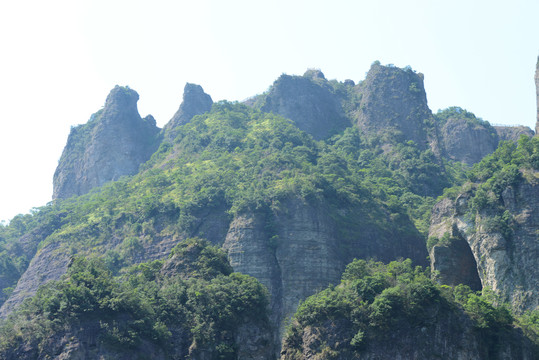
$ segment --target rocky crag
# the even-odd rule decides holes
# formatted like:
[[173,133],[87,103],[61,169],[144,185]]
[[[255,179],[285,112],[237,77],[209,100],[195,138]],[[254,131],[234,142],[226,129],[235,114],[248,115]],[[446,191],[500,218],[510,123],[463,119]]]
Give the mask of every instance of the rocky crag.
[[464,191],[453,200],[446,197],[433,208],[429,237],[446,239],[433,247],[430,254],[432,269],[442,283],[450,285],[465,284],[476,290],[487,287],[500,296],[502,302],[510,302],[516,311],[533,310],[539,306],[539,273],[537,267],[537,259],[539,255],[539,246],[537,235],[539,231],[539,172],[531,171],[521,182],[504,188],[499,204],[504,211],[496,210],[490,206],[474,214],[470,209],[474,191]]
[[437,155],[441,155],[438,130],[433,115],[427,104],[423,80],[423,74],[414,72],[411,68],[403,69],[391,66],[385,66],[375,63],[371,67],[365,80],[356,87],[361,98],[358,109],[353,113],[357,119],[357,125],[361,133],[370,137],[375,136],[379,137],[383,143],[400,143],[412,141],[422,150],[430,149]]
[[102,185],[107,182],[116,180],[125,175],[132,175],[137,173],[140,165],[149,159],[159,144],[158,138],[159,130],[156,125],[155,119],[150,115],[142,119],[138,113],[137,106],[139,96],[135,91],[125,87],[116,86],[107,97],[104,108],[93,115],[88,123],[72,128],[65,147],[54,175],[53,184],[53,199],[64,198],[87,193],[91,189]]

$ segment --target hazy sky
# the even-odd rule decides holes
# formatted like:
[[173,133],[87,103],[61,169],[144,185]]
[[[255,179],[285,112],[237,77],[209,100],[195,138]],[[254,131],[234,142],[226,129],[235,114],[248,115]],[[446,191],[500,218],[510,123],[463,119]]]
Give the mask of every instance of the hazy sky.
[[51,199],[53,174],[72,125],[86,123],[92,113],[101,108],[109,91],[117,84],[128,85],[140,94],[139,109],[142,116],[152,113],[161,127],[170,119],[179,106],[185,81],[199,84],[215,99],[241,100],[265,91],[280,74],[302,74],[308,68],[320,68],[329,79],[362,81],[373,61],[400,66],[411,65],[414,70],[425,74],[425,85],[430,108],[434,111],[454,105],[460,106],[493,123],[535,125],[536,116],[535,89],[533,79],[539,48],[539,1],[425,0],[276,1],[236,0],[195,1],[78,0],[0,1],[0,148],[2,171],[0,178],[0,219],[9,219],[32,208],[44,205]]

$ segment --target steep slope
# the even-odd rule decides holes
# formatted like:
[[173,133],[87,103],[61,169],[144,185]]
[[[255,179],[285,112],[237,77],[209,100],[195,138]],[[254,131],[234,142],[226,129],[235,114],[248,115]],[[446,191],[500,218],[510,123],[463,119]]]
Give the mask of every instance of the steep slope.
[[[539,274],[537,266],[537,259],[539,255],[538,229],[539,219],[539,138],[524,138],[519,141],[518,147],[512,143],[506,143],[476,166],[469,177],[477,183],[471,183],[440,202],[433,209],[429,239],[431,250],[431,268],[439,273],[439,281],[449,285],[455,285],[462,282],[476,288],[478,287],[475,279],[479,278],[482,287],[487,287],[499,295],[502,301],[511,303],[514,309],[520,311],[536,309],[539,305]],[[460,276],[465,269],[469,273]],[[476,285],[472,285],[469,281],[474,281]]]
[[276,80],[267,93],[256,99],[255,106],[262,111],[277,114],[292,120],[298,128],[310,134],[316,139],[325,139],[343,130],[352,124],[346,117],[341,102],[342,98],[328,82],[320,70],[309,70],[302,76],[296,76],[282,75]]
[[356,261],[348,266],[340,285],[328,288],[318,294],[307,299],[298,309],[284,339],[281,360],[326,359],[499,359],[538,359],[537,346],[518,329],[513,327],[513,319],[505,308],[495,308],[482,298],[462,287],[454,289],[437,285],[419,269],[414,269],[408,261],[385,264],[372,262]]
[[188,123],[195,115],[199,115],[204,113],[210,111],[213,102],[210,95],[206,94],[201,86],[196,84],[186,83],[183,94],[183,99],[179,108],[170,121],[164,126],[163,131],[165,134],[165,139],[172,141],[177,134],[177,127]]
[[53,199],[65,198],[86,193],[91,189],[100,186],[109,181],[116,180],[125,175],[132,175],[137,173],[140,165],[149,159],[158,146],[157,136],[159,132],[154,119],[150,115],[142,120],[137,109],[137,103],[139,96],[135,91],[125,87],[116,86],[107,97],[104,108],[94,114],[86,124],[72,128],[65,147],[54,175]]

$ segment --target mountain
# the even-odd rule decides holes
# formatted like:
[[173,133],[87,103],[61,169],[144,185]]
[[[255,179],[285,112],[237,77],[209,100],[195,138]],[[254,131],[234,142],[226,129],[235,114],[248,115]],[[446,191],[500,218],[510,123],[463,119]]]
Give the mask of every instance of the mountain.
[[53,186],[53,199],[66,198],[87,193],[90,189],[100,186],[109,181],[117,180],[122,176],[136,174],[141,164],[148,160],[158,145],[157,137],[159,130],[153,117],[149,116],[143,119],[139,115],[137,108],[139,96],[135,91],[126,87],[115,86],[107,97],[104,108],[92,115],[88,123],[72,128],[65,147],[54,175]]
[[[0,357],[31,358],[88,356],[130,357],[137,353],[158,358],[277,358],[285,335],[282,357],[331,355],[332,345],[326,350],[310,346],[334,341],[308,333],[335,328],[308,322],[293,324],[302,340],[289,334],[286,325],[317,310],[329,315],[333,305],[320,298],[350,284],[338,285],[345,268],[356,259],[376,259],[376,268],[400,259],[409,283],[389,281],[373,288],[365,305],[349,297],[348,310],[338,310],[344,333],[328,334],[344,345],[342,356],[352,356],[351,342],[377,310],[373,307],[398,289],[397,303],[408,305],[395,307],[396,333],[386,326],[365,335],[374,356],[383,356],[374,334],[411,334],[399,344],[405,347],[420,337],[405,326],[413,288],[425,286],[431,292],[418,309],[438,314],[424,326],[426,333],[442,331],[445,325],[463,323],[464,328],[450,328],[446,335],[458,344],[438,353],[486,358],[484,354],[526,354],[539,331],[534,301],[537,277],[532,267],[535,254],[537,138],[525,137],[500,144],[500,132],[467,110],[455,107],[432,113],[427,104],[422,73],[374,63],[363,82],[327,80],[320,70],[309,70],[302,76],[281,75],[266,92],[243,103],[213,102],[199,85],[186,84],[181,106],[161,131],[150,117],[141,119],[136,108],[138,93],[128,88],[114,87],[102,108],[87,123],[72,130],[55,176],[55,201],[29,215],[20,215],[0,229],[0,301]],[[476,313],[468,308],[468,300],[482,304],[481,309],[501,317],[482,330]],[[493,347],[491,330],[507,329],[511,340],[498,351]],[[467,285],[464,301],[433,281],[452,286]],[[424,348],[441,346],[439,338],[425,339]],[[419,271],[430,263],[434,280]],[[471,200],[461,218],[459,210],[465,198]],[[299,306],[303,301],[321,305],[322,309]],[[389,351],[385,356],[407,356],[412,353]],[[61,309],[68,309],[67,315],[54,322]],[[512,309],[500,309],[501,302],[511,302]],[[220,317],[230,320],[230,328],[218,322]],[[351,313],[363,316],[349,324]],[[489,286],[497,299],[488,298]],[[472,340],[462,343],[462,333]],[[485,297],[471,291],[483,290]],[[359,334],[354,343],[362,344]]]

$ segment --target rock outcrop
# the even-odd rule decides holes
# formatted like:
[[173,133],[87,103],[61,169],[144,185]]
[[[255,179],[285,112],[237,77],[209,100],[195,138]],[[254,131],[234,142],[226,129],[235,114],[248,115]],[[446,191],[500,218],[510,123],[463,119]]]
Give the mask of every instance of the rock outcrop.
[[164,126],[163,131],[167,140],[172,141],[177,134],[176,128],[187,123],[195,116],[210,111],[213,103],[211,96],[205,93],[202,86],[190,83],[186,83],[184,90],[182,103],[181,103],[179,108],[170,121]]
[[517,142],[523,134],[529,137],[535,136],[533,130],[526,126],[493,126],[497,133],[500,141],[512,141]]
[[149,159],[159,144],[158,137],[159,129],[151,116],[141,119],[137,109],[137,103],[139,96],[135,91],[125,87],[116,86],[107,97],[104,108],[93,115],[88,123],[72,128],[54,176],[53,199],[66,198],[87,193],[93,188],[100,186],[109,181],[116,180],[123,176],[137,174],[140,165]]
[[383,66],[376,62],[371,67],[365,80],[356,86],[361,98],[359,108],[355,114],[360,132],[368,137],[376,136],[380,138],[383,143],[391,144],[412,141],[422,150],[431,149],[436,155],[440,155],[439,136],[432,112],[428,107],[423,80],[423,74],[415,72],[409,68],[403,69],[392,66]]
[[[488,209],[479,212],[472,218],[469,211],[470,193],[465,191],[454,200],[446,198],[433,207],[429,237],[450,240],[434,246],[430,254],[432,270],[438,272],[440,282],[455,286],[459,281],[474,287],[476,275],[470,276],[474,272],[470,253],[477,266],[475,272],[480,280],[482,287],[488,287],[500,296],[502,301],[511,303],[516,312],[534,309],[539,306],[539,271],[537,267],[537,260],[539,256],[539,244],[537,236],[539,232],[539,183],[535,180],[523,180],[520,184],[506,187],[503,191],[502,199],[503,207],[506,211],[504,217],[512,219],[513,224],[507,229],[498,213]],[[536,179],[539,175],[536,170],[529,178]],[[469,273],[463,277],[458,275],[464,272]]]
[[341,103],[342,99],[329,84],[320,70],[309,70],[302,76],[281,75],[274,83],[267,94],[262,95],[255,104],[262,111],[275,113],[292,120],[298,128],[310,134],[317,140],[324,139],[342,131],[352,123],[346,117]]
[[499,138],[495,129],[487,122],[478,120],[474,121],[464,117],[449,117],[442,127],[441,132],[446,156],[450,159],[455,161],[459,161],[469,165],[479,162],[483,157],[495,151],[499,142]]

